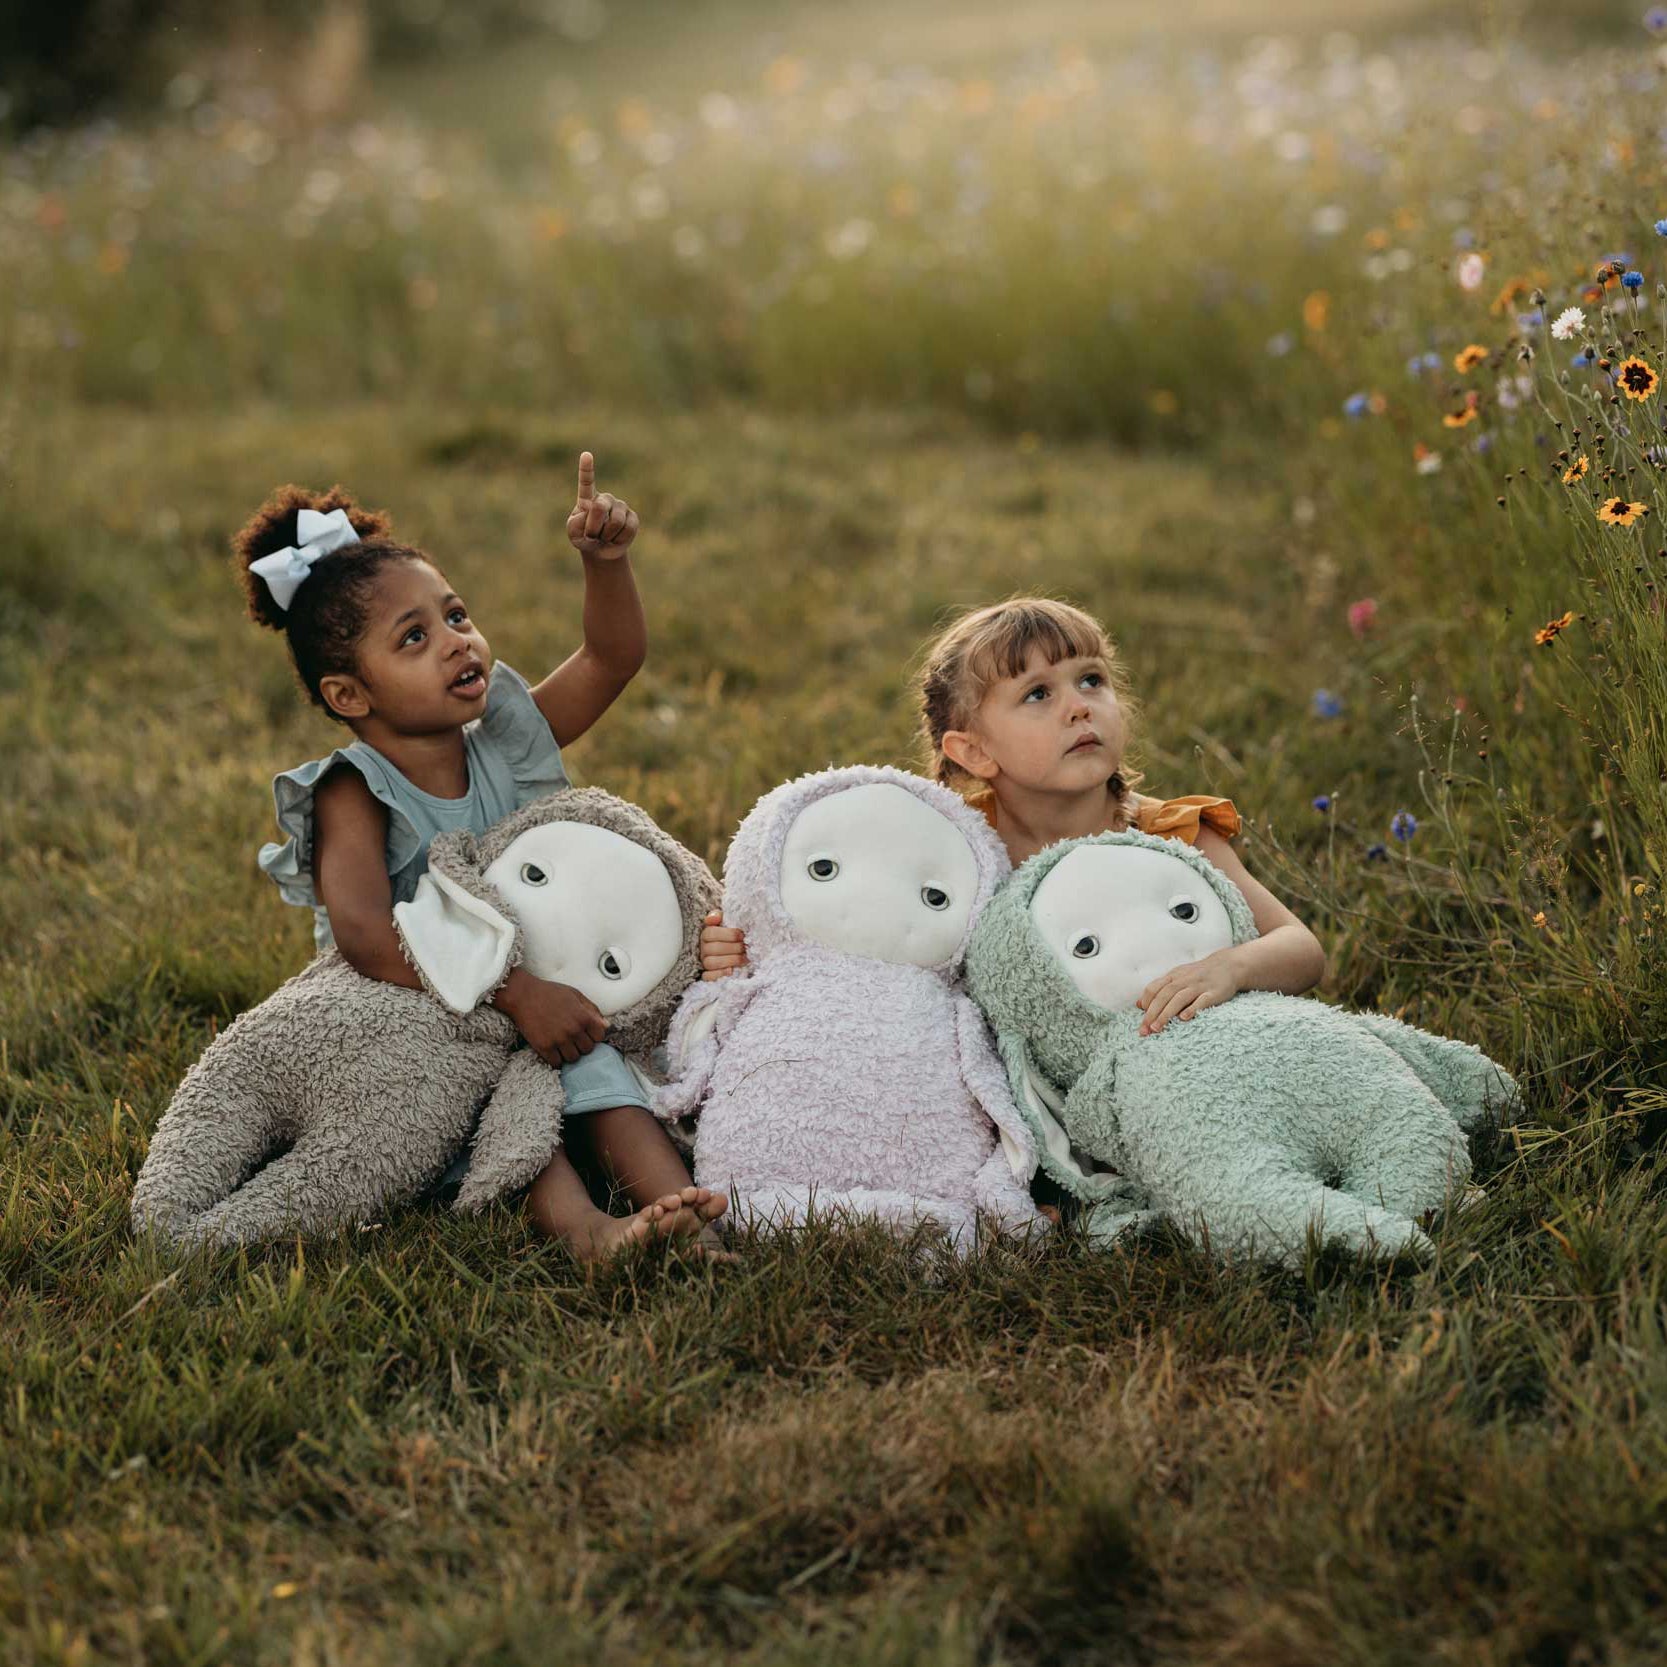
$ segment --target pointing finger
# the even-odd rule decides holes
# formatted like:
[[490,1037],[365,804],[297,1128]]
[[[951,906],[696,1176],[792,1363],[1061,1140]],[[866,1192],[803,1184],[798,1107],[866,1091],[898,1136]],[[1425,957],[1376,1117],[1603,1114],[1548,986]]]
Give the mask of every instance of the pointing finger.
[[578,502],[589,503],[595,497],[595,464],[593,454],[587,450],[581,453],[578,465]]

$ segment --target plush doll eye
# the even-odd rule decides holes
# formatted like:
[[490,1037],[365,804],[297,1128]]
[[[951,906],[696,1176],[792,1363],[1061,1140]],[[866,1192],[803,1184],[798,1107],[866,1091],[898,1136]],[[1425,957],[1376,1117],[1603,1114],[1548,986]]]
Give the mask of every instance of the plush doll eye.
[[949,907],[950,899],[948,893],[940,888],[933,886],[925,886],[921,893],[922,901],[931,909],[941,911]]
[[1076,958],[1092,958],[1098,954],[1101,946],[1098,938],[1091,934],[1084,934],[1073,943],[1072,952]]
[[820,881],[829,881],[839,873],[839,865],[833,858],[823,856],[812,859],[808,866],[808,872],[813,879]]
[[598,968],[604,977],[616,981],[624,978],[630,968],[630,959],[627,953],[621,950],[611,948],[604,951],[598,961]]
[[1172,917],[1184,923],[1194,923],[1199,917],[1198,905],[1191,898],[1179,897],[1171,901],[1169,912]]
[[548,877],[544,871],[533,863],[524,863],[520,870],[520,878],[526,884],[532,886],[542,886],[547,883]]

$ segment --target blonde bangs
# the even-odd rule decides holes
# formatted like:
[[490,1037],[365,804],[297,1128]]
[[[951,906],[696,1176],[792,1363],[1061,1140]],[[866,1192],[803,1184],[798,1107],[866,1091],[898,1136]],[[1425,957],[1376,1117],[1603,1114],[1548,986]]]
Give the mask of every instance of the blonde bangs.
[[1109,666],[1113,657],[1110,642],[1096,621],[1075,607],[1043,598],[1031,598],[987,608],[967,617],[952,630],[960,636],[961,685],[959,692],[969,711],[977,706],[992,683],[1022,675],[1034,649],[1039,650],[1050,666],[1072,658],[1101,659]]

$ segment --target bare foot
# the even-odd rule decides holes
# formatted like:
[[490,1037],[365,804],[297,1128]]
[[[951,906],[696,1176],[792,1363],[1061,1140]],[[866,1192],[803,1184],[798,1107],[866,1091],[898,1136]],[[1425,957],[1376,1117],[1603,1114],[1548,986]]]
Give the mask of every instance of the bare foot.
[[617,1217],[597,1210],[586,1227],[567,1235],[567,1244],[581,1260],[603,1260],[631,1247],[697,1230],[679,1226],[680,1219],[688,1213],[679,1194],[669,1194],[626,1217]]

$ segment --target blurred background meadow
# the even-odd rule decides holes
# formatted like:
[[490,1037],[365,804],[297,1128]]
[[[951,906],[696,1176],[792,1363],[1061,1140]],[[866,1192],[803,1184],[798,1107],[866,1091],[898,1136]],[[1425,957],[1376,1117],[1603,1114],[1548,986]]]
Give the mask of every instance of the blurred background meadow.
[[[1657,1662],[1667,1584],[1667,1202],[1663,1196],[1667,762],[1662,366],[1667,360],[1667,10],[1577,3],[1264,0],[652,4],[647,0],[92,0],[0,16],[0,1636],[12,1662],[1043,1661]],[[468,1224],[413,1209],[341,1241],[165,1266],[127,1234],[130,1183],[171,1088],[214,1031],[306,961],[309,926],[255,871],[275,772],[337,742],[295,692],[280,644],[242,619],[227,539],[275,484],[343,482],[445,566],[501,658],[538,675],[577,644],[579,584],[562,532],[580,448],[639,511],[649,664],[573,759],[578,776],[633,798],[713,862],[760,791],[830,761],[918,762],[907,673],[921,642],[954,609],[1025,589],[1069,597],[1108,622],[1141,697],[1145,791],[1228,793],[1250,819],[1245,856],[1327,943],[1324,994],[1482,1044],[1524,1080],[1528,1114],[1484,1156],[1485,1202],[1439,1228],[1439,1262],[1386,1274],[1321,1254],[1298,1277],[1211,1262],[1175,1241],[1102,1254],[1073,1239],[937,1266],[860,1231],[755,1247],[721,1278],[645,1259],[588,1278],[506,1211]]]

